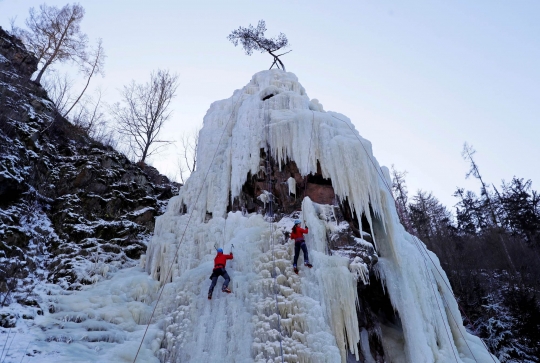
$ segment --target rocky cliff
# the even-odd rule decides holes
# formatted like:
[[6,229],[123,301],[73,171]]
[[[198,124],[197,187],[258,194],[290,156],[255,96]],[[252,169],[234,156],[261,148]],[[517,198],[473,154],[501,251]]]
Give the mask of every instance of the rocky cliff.
[[[37,314],[43,314],[44,309],[54,311],[54,304],[36,298],[35,291],[50,283],[72,290],[80,289],[82,285],[94,283],[104,278],[116,269],[132,265],[146,249],[146,243],[154,227],[154,218],[163,212],[168,199],[178,192],[178,186],[159,174],[154,168],[144,165],[135,165],[122,154],[93,140],[84,132],[71,124],[57,113],[53,104],[42,87],[29,79],[36,70],[37,60],[27,52],[21,42],[0,28],[0,306],[20,303],[27,306],[25,316],[30,319]],[[2,326],[12,326],[19,317],[4,308]]]

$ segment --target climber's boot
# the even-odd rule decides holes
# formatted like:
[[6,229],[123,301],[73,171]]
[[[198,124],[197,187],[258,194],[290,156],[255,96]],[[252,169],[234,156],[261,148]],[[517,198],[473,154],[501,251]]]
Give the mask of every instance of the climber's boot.
[[208,295],[208,300],[211,300],[212,298],[212,292],[209,292]]
[[314,267],[312,266],[313,265],[309,263],[309,261],[307,261],[303,264],[306,264],[304,265],[310,268]]
[[222,292],[231,293],[233,292],[227,287],[224,287],[222,290]]
[[296,274],[300,273],[299,272],[298,269],[296,265],[293,265],[293,269]]

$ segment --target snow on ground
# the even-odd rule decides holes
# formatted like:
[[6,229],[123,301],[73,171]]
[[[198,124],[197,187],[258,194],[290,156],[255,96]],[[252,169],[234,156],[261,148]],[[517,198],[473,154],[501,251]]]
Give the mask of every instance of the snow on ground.
[[[110,279],[86,287],[82,290],[67,292],[58,286],[51,284],[39,285],[35,290],[42,297],[41,309],[51,310],[52,314],[37,315],[31,320],[22,321],[22,317],[28,310],[15,304],[2,310],[9,310],[18,315],[21,320],[15,329],[0,329],[0,348],[5,345],[4,356],[0,360],[5,363],[22,362],[58,363],[63,362],[132,362],[142,337],[151,312],[151,304],[154,299],[158,286],[157,282],[150,277],[139,267],[120,270]],[[150,330],[139,358],[141,362],[159,362],[154,353],[159,345],[159,331],[154,325]]]

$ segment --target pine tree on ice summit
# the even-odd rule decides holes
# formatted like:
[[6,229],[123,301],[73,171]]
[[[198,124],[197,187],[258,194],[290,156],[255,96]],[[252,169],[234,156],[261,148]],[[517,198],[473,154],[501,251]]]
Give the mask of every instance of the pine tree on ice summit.
[[260,20],[256,28],[250,24],[247,28],[240,27],[229,34],[228,38],[236,47],[240,41],[244,49],[246,54],[250,56],[254,50],[260,51],[262,53],[268,52],[274,59],[270,69],[275,65],[285,71],[285,66],[279,57],[292,51],[293,50],[280,54],[274,54],[279,50],[289,46],[287,36],[281,32],[276,38],[265,38],[263,33],[267,30],[264,20]]

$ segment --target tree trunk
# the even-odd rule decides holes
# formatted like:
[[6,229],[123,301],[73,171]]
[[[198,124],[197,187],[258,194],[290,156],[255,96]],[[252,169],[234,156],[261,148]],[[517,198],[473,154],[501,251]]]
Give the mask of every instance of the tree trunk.
[[36,78],[35,82],[39,83],[40,84],[41,79],[44,73],[44,72],[48,66],[52,63],[51,60],[53,58],[50,58],[44,65],[40,71],[39,72],[37,77]]
[[95,69],[95,67],[94,67],[88,78],[85,86],[82,91],[78,97],[68,110],[63,116],[65,119],[70,112],[80,100],[84,94],[89,85],[91,79],[94,73]]

